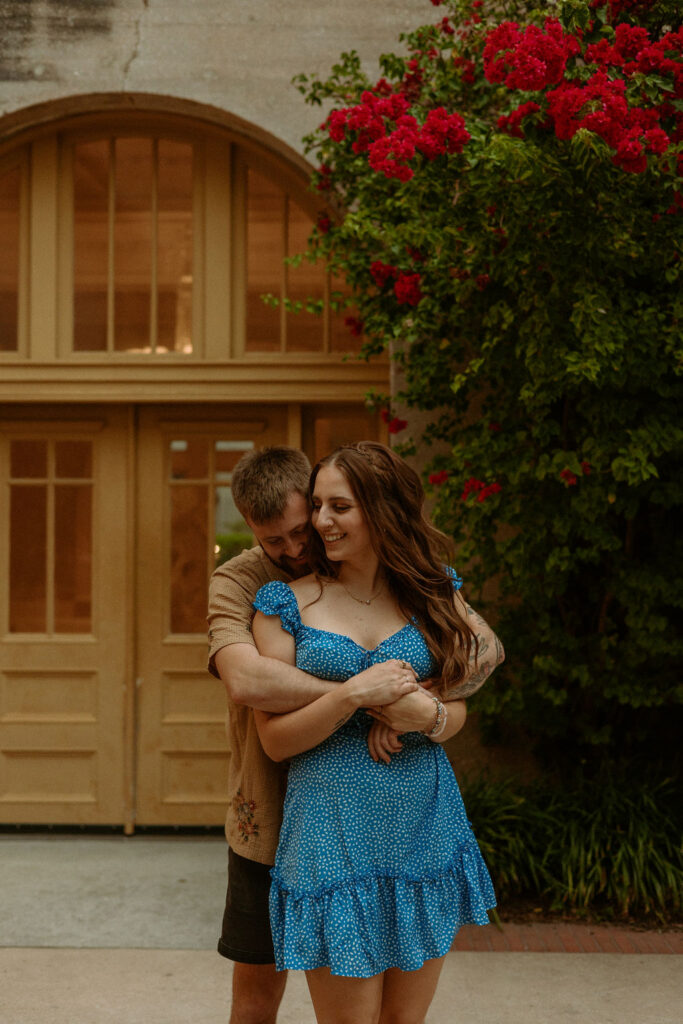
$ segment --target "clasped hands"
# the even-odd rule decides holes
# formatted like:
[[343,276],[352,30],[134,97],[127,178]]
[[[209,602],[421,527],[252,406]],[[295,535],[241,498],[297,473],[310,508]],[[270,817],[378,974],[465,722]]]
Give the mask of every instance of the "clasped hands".
[[403,747],[398,735],[409,732],[426,730],[432,725],[434,716],[434,702],[427,692],[433,681],[428,679],[419,684],[412,666],[403,661],[393,660],[374,665],[356,678],[360,681],[366,683],[365,695],[367,702],[362,705],[375,720],[369,731],[367,740],[370,756],[376,763],[380,760],[389,763],[392,755],[398,754]]

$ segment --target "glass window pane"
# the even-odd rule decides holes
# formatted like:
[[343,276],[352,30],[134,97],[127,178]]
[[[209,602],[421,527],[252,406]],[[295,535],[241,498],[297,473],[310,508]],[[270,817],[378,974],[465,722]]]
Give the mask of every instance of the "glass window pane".
[[10,476],[15,479],[28,478],[47,478],[47,442],[40,440],[15,440],[10,442]]
[[74,147],[73,179],[74,191],[74,331],[73,346],[75,351],[107,351],[107,311],[109,227],[109,144],[108,139],[80,144]]
[[230,483],[232,471],[239,460],[246,451],[253,450],[254,446],[254,441],[224,441],[220,440],[215,442],[215,460],[214,469],[216,481]]
[[370,411],[360,404],[356,405],[346,404],[337,407],[326,405],[316,404],[303,408],[303,447],[313,464],[343,444],[357,442],[363,440],[379,440],[379,422],[377,414]]
[[246,308],[246,351],[274,352],[280,350],[280,311],[265,304],[260,297],[265,293],[281,297],[283,273],[284,192],[267,179],[249,169],[247,184],[247,285]]
[[158,244],[157,285],[158,289],[157,350],[192,353],[193,219],[193,152],[190,144],[160,139],[158,146]]
[[153,170],[152,140],[141,138],[116,139],[115,163],[114,286],[114,347],[116,351],[150,352],[150,307],[152,264],[152,192]]
[[256,542],[254,537],[235,505],[230,486],[218,486],[215,491],[215,537],[214,554],[216,567],[229,559],[254,546]]
[[19,168],[13,168],[0,177],[0,238],[3,242],[0,246],[0,351],[16,351],[17,347],[19,265],[20,198],[21,177]]
[[[330,351],[335,352],[359,352],[362,344],[363,339],[359,331],[359,324],[358,311],[354,306],[340,308],[337,312],[331,308],[329,313],[330,323]],[[344,280],[332,275],[330,283],[330,299],[341,305],[344,299],[349,293],[349,289]],[[345,322],[349,318],[354,322],[349,325]]]
[[[323,262],[311,263],[305,260],[298,266],[287,265],[287,296],[291,301],[303,303],[304,309],[298,313],[287,313],[286,324],[287,352],[317,352],[323,350],[324,320],[322,316],[307,312],[305,306],[309,300],[322,302],[324,295],[325,274]],[[293,256],[304,252],[308,244],[308,238],[313,228],[313,219],[291,200],[288,205],[288,256]]]
[[65,633],[85,633],[91,631],[92,529],[92,488],[87,485],[56,485],[55,493],[55,631]]
[[207,479],[209,472],[209,464],[208,460],[209,444],[205,438],[184,440],[172,440],[169,445],[170,453],[170,474],[172,480],[197,479]]
[[92,442],[86,441],[67,440],[69,441],[56,441],[56,476],[63,479],[82,478],[89,478],[92,474]]
[[10,632],[46,632],[47,518],[47,487],[43,485],[12,485],[10,489],[10,576],[9,585]]
[[171,633],[204,633],[206,628],[207,601],[208,507],[209,485],[202,486],[177,484],[171,487],[171,551],[170,555]]

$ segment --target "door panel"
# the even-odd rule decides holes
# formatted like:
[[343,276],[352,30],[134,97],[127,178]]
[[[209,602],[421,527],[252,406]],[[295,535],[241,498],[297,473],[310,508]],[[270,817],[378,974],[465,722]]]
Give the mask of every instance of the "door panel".
[[137,823],[142,824],[221,824],[225,815],[227,758],[224,724],[225,697],[222,685],[206,673],[206,609],[208,580],[215,565],[253,543],[230,497],[230,470],[245,451],[257,446],[287,442],[287,408],[264,406],[256,416],[252,408],[231,406],[229,414],[208,416],[205,409],[188,410],[142,409],[139,420],[138,469],[138,672]]
[[120,824],[127,820],[124,779],[126,775],[125,733],[128,565],[126,433],[125,413],[103,411],[100,418],[52,422],[45,419],[0,421],[0,485],[5,513],[0,519],[0,819],[5,822],[36,823]]

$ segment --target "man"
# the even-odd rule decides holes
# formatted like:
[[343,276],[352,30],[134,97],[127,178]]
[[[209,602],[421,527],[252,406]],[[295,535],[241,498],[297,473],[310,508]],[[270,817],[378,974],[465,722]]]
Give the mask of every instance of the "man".
[[[234,962],[231,1024],[274,1024],[287,977],[275,971],[268,913],[269,869],[273,865],[281,820],[287,766],[270,761],[261,748],[252,712],[253,707],[278,714],[299,708],[328,692],[336,683],[317,679],[291,665],[260,656],[251,637],[252,602],[259,587],[272,580],[290,581],[308,573],[305,553],[310,527],[308,488],[310,466],[305,455],[296,449],[281,447],[249,452],[238,463],[232,475],[233,500],[260,544],[219,567],[211,579],[209,600],[209,670],[224,681],[228,695],[229,781],[229,806],[226,824],[229,864],[226,905],[218,951]],[[429,729],[433,723],[434,703],[424,690],[416,690],[383,710],[382,717],[397,733]],[[451,696],[466,697],[478,689],[503,657],[502,647],[486,623],[468,607],[471,623],[479,639],[479,657],[467,681]],[[405,676],[404,662],[394,660],[371,666],[356,678],[397,678]]]

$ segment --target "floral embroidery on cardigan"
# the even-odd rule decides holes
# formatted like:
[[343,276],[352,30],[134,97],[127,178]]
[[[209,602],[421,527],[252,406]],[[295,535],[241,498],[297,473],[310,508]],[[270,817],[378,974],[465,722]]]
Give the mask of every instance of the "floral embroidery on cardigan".
[[232,802],[232,807],[237,819],[237,828],[242,842],[248,843],[251,836],[259,837],[259,827],[258,823],[254,821],[254,814],[256,807],[255,801],[245,799],[240,788]]

